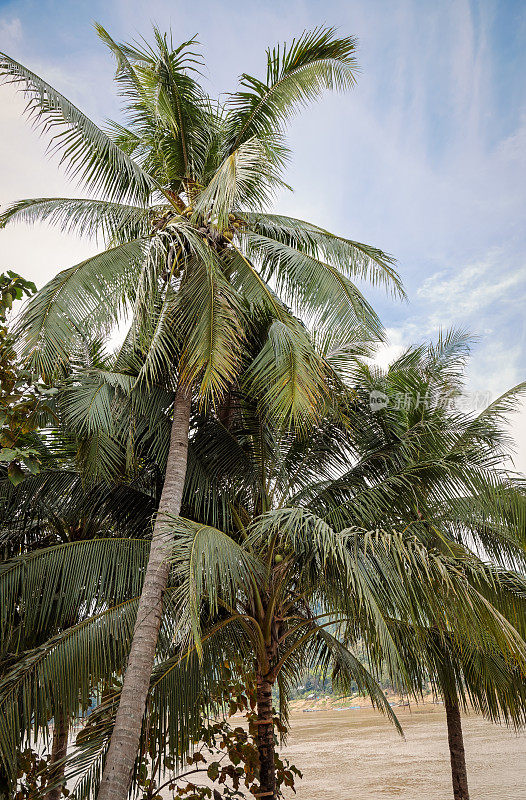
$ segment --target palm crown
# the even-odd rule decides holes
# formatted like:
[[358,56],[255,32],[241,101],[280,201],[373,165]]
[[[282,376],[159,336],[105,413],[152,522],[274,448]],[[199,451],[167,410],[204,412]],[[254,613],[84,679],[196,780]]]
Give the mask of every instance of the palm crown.
[[127,126],[113,123],[105,133],[38,76],[5,55],[0,60],[2,75],[26,91],[30,117],[52,137],[52,151],[59,152],[69,174],[91,192],[104,193],[105,199],[39,199],[16,202],[2,214],[2,223],[45,219],[70,231],[103,236],[108,246],[103,252],[56,275],[27,307],[21,325],[25,349],[36,369],[48,375],[64,364],[86,325],[106,331],[125,314],[132,313],[132,324],[122,350],[121,365],[147,352],[139,377],[152,381],[177,364],[184,381],[198,380],[202,399],[216,401],[237,373],[253,310],[267,319],[268,340],[245,378],[270,410],[293,417],[308,416],[319,398],[324,377],[311,349],[308,333],[292,316],[291,309],[319,327],[345,330],[359,325],[365,336],[380,336],[381,324],[352,279],[365,278],[403,293],[391,259],[380,250],[329,233],[315,225],[265,212],[276,189],[284,185],[282,175],[288,152],[283,139],[283,126],[297,109],[326,89],[348,90],[355,82],[355,39],[335,37],[333,29],[318,29],[267,53],[267,74],[264,81],[243,74],[240,88],[221,105],[207,97],[199,81],[201,60],[194,40],[176,47],[155,29],[155,46],[118,45],[101,26],[96,28],[117,59],[116,79],[124,104]]

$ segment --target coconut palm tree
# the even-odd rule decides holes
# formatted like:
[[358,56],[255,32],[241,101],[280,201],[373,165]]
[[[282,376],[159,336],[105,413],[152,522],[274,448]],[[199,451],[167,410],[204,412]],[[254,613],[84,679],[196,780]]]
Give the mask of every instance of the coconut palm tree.
[[[492,559],[502,570],[512,566],[524,574],[526,535],[526,496],[524,479],[508,471],[509,445],[506,414],[513,410],[518,396],[526,390],[525,383],[516,387],[476,414],[461,411],[464,368],[470,341],[463,333],[452,332],[440,337],[437,344],[409,349],[385,371],[360,364],[354,378],[366,395],[378,392],[387,406],[372,412],[373,424],[357,426],[354,439],[356,463],[335,481],[330,481],[316,502],[325,505],[331,521],[347,525],[406,524],[426,546],[441,549],[460,545]],[[424,648],[422,663],[444,699],[447,719],[455,800],[468,800],[467,775],[460,711],[468,703],[494,721],[502,720],[524,725],[524,677],[508,670],[508,679],[503,678],[503,665],[496,654],[474,653],[464,641],[462,648],[438,648],[434,638],[432,647]],[[509,596],[501,609],[498,595],[490,599],[524,636],[524,619]]]
[[[257,709],[260,793],[276,798],[274,713],[271,702],[274,684],[285,694],[288,680],[296,680],[303,669],[313,664],[332,665],[336,684],[348,690],[352,679],[379,705],[380,696],[371,675],[360,665],[348,643],[364,642],[377,659],[388,661],[390,677],[401,685],[406,665],[400,656],[395,628],[382,617],[396,614],[396,620],[416,618],[420,628],[444,629],[449,621],[448,633],[459,648],[459,638],[451,628],[458,628],[480,651],[489,645],[505,653],[504,664],[522,664],[517,673],[524,682],[524,642],[510,624],[501,625],[504,618],[477,593],[468,577],[459,575],[459,558],[448,560],[426,552],[417,542],[393,535],[352,530],[336,532],[318,518],[300,509],[282,509],[259,516],[245,532],[242,544],[227,532],[179,519],[173,523],[179,567],[185,579],[179,590],[181,610],[188,610],[188,627],[193,629],[197,645],[203,635],[198,626],[204,608],[215,611],[215,622],[210,631],[226,625],[242,626],[251,645],[257,688]],[[422,648],[417,637],[413,641],[417,654]],[[447,591],[442,580],[447,573]],[[471,608],[466,614],[461,605]]]
[[[26,93],[30,118],[50,136],[52,150],[59,153],[70,174],[89,191],[104,194],[103,199],[41,199],[17,202],[4,213],[1,221],[47,219],[69,230],[102,235],[108,247],[102,253],[60,273],[27,305],[20,330],[31,367],[47,377],[65,366],[85,324],[104,332],[125,313],[132,313],[132,324],[123,349],[128,353],[146,354],[139,381],[147,382],[169,372],[177,386],[169,454],[159,511],[178,514],[184,485],[192,388],[196,387],[201,404],[214,404],[237,375],[253,308],[267,319],[267,342],[244,378],[269,413],[300,425],[317,413],[328,389],[305,328],[290,314],[285,301],[320,327],[358,326],[379,335],[379,321],[351,279],[360,276],[402,291],[390,258],[379,250],[333,235],[312,224],[264,212],[274,191],[283,186],[282,172],[288,153],[283,141],[283,126],[296,110],[326,89],[347,90],[355,84],[355,39],[337,37],[332,29],[317,29],[267,53],[267,73],[263,81],[243,73],[240,89],[221,104],[208,98],[199,83],[201,60],[194,40],[175,47],[170,38],[154,30],[155,46],[118,45],[100,25],[96,30],[116,57],[118,81],[128,125],[114,123],[106,133],[49,84],[7,55],[0,55],[0,73]],[[139,739],[168,574],[164,556],[167,543],[156,524],[118,715],[99,798],[125,799]]]
[[[508,446],[505,417],[526,387],[518,385],[475,416],[455,408],[451,402],[461,403],[463,374],[470,343],[464,334],[452,331],[440,337],[437,344],[408,349],[386,372],[366,366],[335,348],[332,353],[340,366],[345,359],[358,390],[356,399],[343,412],[347,424],[332,426],[327,418],[321,431],[310,430],[308,448],[296,437],[296,462],[285,448],[289,438],[261,437],[251,460],[261,466],[251,473],[247,457],[247,411],[239,421],[231,418],[228,438],[209,426],[207,433],[214,440],[214,470],[218,475],[238,464],[237,486],[252,476],[257,485],[261,473],[274,464],[264,488],[252,489],[253,514],[273,507],[267,493],[281,497],[281,503],[305,506],[339,529],[352,526],[409,529],[427,549],[466,559],[482,554],[492,557],[505,584],[498,593],[483,591],[484,597],[524,636],[524,614],[520,611],[522,590],[514,575],[506,573],[510,565],[524,573],[526,521],[525,480],[510,473],[506,461]],[[461,706],[470,705],[493,721],[503,720],[516,725],[524,725],[525,677],[497,651],[485,649],[462,636],[453,643],[441,632],[442,648],[438,647],[436,632],[419,630],[424,644],[416,649],[413,632],[409,637],[410,647],[402,647],[408,672],[416,682],[405,688],[418,693],[429,678],[445,699],[455,800],[467,796],[467,780],[460,714]],[[388,405],[380,412],[369,407],[370,393],[379,391]],[[231,438],[241,437],[242,448],[236,450]],[[285,486],[289,493],[284,500],[280,493]],[[474,588],[481,591],[475,579]]]
[[[386,658],[392,679],[408,690],[418,692],[427,674],[434,675],[429,653],[446,644],[450,653],[468,653],[466,674],[472,674],[475,658],[492,663],[486,652],[502,652],[498,673],[480,669],[480,708],[488,708],[494,691],[493,708],[511,708],[510,718],[517,719],[511,707],[510,657],[520,645],[515,634],[499,616],[496,632],[494,612],[487,617],[486,601],[496,602],[495,581],[502,583],[504,575],[487,572],[458,542],[450,529],[444,528],[438,544],[429,540],[429,527],[414,513],[412,491],[394,507],[393,486],[401,494],[400,475],[410,476],[431,464],[420,446],[420,461],[402,462],[395,455],[382,476],[364,472],[365,460],[373,465],[384,458],[388,448],[376,441],[378,420],[368,404],[344,391],[322,423],[305,433],[279,429],[260,417],[257,403],[239,389],[230,394],[229,407],[195,421],[184,513],[201,522],[179,523],[169,605],[164,611],[165,630],[170,631],[160,648],[150,698],[149,728],[159,718],[161,730],[171,729],[175,753],[182,743],[176,732],[181,705],[186,679],[177,669],[185,659],[178,639],[174,650],[173,629],[185,633],[182,611],[186,613],[187,631],[203,641],[203,676],[214,674],[212,665],[241,652],[260,674],[260,685],[277,682],[285,706],[287,683],[305,663],[334,664],[344,682],[354,679],[383,703],[375,683],[347,648],[360,636],[370,643],[371,664]],[[83,696],[95,691],[103,678],[102,662],[110,672],[121,668],[130,636],[129,623],[114,625],[115,608],[108,606],[84,621],[81,637],[75,625],[39,652],[40,662],[30,651],[5,693],[5,708],[31,708],[31,686],[39,686],[43,721],[53,712],[53,699],[48,693],[50,671],[59,659],[73,716],[81,680]],[[46,574],[41,565],[55,561],[65,595],[86,596],[82,575],[91,562],[95,587],[97,568],[110,576],[117,562],[123,570],[136,545],[132,540],[121,554],[117,544],[104,547],[104,568],[99,543],[86,542],[72,554],[65,548],[42,553],[29,564],[16,562],[29,578],[28,586],[42,585]],[[344,542],[353,542],[352,558],[326,577],[348,583],[333,593],[346,595],[345,608],[320,585],[321,548],[327,546],[327,557]],[[258,590],[241,585],[235,601],[245,623],[228,617],[220,579],[228,574],[230,555],[237,575],[246,567],[256,571]],[[416,520],[416,539],[382,533],[367,538],[356,524],[345,532],[343,514],[364,514],[373,509],[382,514],[386,529],[403,529]],[[261,665],[271,660],[247,633],[246,624],[257,631],[264,624],[255,598],[259,594],[267,605],[271,632],[281,629],[282,641],[270,643],[282,653],[267,673],[261,675]],[[273,785],[272,754],[274,742],[267,697],[260,702],[262,781]],[[228,559],[203,573],[217,579],[221,616],[212,620],[210,587],[202,586],[203,558]],[[439,566],[452,576],[461,609],[442,603],[443,582],[428,577]],[[325,355],[333,365],[356,364],[354,354],[325,338]],[[107,744],[111,718],[100,741],[95,738],[96,757],[88,777],[95,777]],[[519,578],[511,600],[500,609],[512,617],[513,603],[520,603],[521,584]],[[107,636],[121,640],[108,661],[104,645]],[[193,605],[181,606],[188,597],[197,599],[202,591],[205,595],[198,616]],[[33,716],[17,722],[10,711],[12,723],[24,728],[36,724]],[[434,647],[430,649],[427,631],[430,619],[434,619]],[[478,609],[475,619],[465,617],[464,606]],[[244,529],[255,537],[247,554]],[[91,405],[81,387],[80,396],[88,414]],[[493,520],[502,538],[506,520]],[[315,515],[332,516],[337,530]],[[457,619],[454,637],[445,626]],[[302,581],[311,581],[309,590],[298,588]],[[76,564],[74,573],[59,565]],[[494,689],[487,677],[498,677]],[[3,607],[14,607],[7,596]],[[335,636],[337,624],[345,636]],[[422,621],[415,635],[414,620]],[[366,618],[357,613],[357,600]],[[354,475],[347,469],[353,460]]]
[[[340,527],[345,525],[408,529],[430,553],[458,558],[476,594],[482,593],[482,603],[491,602],[498,618],[501,613],[524,636],[521,579],[500,569],[499,592],[483,588],[476,574],[468,575],[474,561],[485,571],[475,552],[482,547],[504,565],[524,565],[524,487],[498,463],[507,446],[499,421],[523,387],[516,387],[475,418],[444,406],[444,391],[460,393],[462,372],[467,353],[467,337],[452,331],[433,345],[409,350],[385,375],[358,366],[355,358],[351,362],[362,376],[361,385],[368,399],[364,404],[355,399],[325,419],[321,429],[309,431],[308,444],[300,437],[264,430],[246,404],[241,412],[239,394],[230,410],[227,430],[211,421],[203,433],[214,443],[209,449],[214,474],[228,476],[223,491],[227,494],[229,485],[246,486],[234,500],[239,524],[249,525],[254,516],[279,505],[300,503]],[[412,676],[406,689],[419,693],[429,675],[445,697],[450,731],[459,712],[457,695],[490,718],[525,724],[525,675],[497,648],[489,648],[484,638],[475,641],[459,631],[452,640],[447,632],[421,629],[405,650],[405,673]],[[395,402],[401,393],[409,403],[396,403],[381,417],[369,408],[368,393],[381,387]],[[452,759],[454,785],[463,785],[459,775],[460,759]],[[341,367],[342,353],[329,348]],[[426,671],[416,668],[420,659]],[[400,636],[400,619],[395,624]],[[488,567],[487,578],[495,570]]]
[[[435,693],[442,696],[446,713],[447,731],[450,754],[453,794],[454,800],[464,800],[469,797],[466,761],[462,728],[461,711],[471,709],[496,723],[504,723],[519,729],[526,725],[526,683],[523,673],[497,649],[474,647],[467,637],[458,637],[455,642],[433,630],[419,632],[419,648],[413,649],[414,631],[409,628],[399,634],[405,642],[400,648],[403,652],[403,659],[412,675],[416,685],[430,683]],[[508,602],[513,596],[513,591],[501,593],[500,600],[507,596]],[[522,589],[518,583],[514,590],[518,596],[522,595]],[[497,597],[495,606],[498,611],[499,601]]]
[[[431,616],[438,630],[449,620],[461,617],[460,631],[467,629],[470,642],[491,641],[521,663],[524,656],[519,638],[490,613],[460,575],[457,561],[428,555],[414,540],[380,532],[368,535],[356,529],[337,533],[307,510],[285,508],[259,516],[248,529],[222,532],[209,525],[174,519],[171,523],[177,530],[171,586],[150,694],[148,728],[168,730],[172,738],[167,751],[158,750],[162,760],[179,751],[198,720],[191,720],[186,731],[177,730],[192,709],[205,681],[213,681],[214,665],[241,654],[247,665],[253,663],[258,683],[258,719],[261,791],[275,792],[274,745],[274,715],[269,691],[276,682],[285,708],[288,685],[310,664],[334,667],[335,682],[347,690],[353,680],[387,713],[393,714],[377,684],[346,644],[359,638],[389,661],[393,678],[401,672],[400,639],[383,618],[429,621]],[[0,588],[8,622],[16,608],[32,609],[23,616],[30,631],[44,619],[63,617],[66,609],[90,604],[90,616],[64,629],[40,647],[27,650],[5,677],[0,692],[3,710],[2,739],[13,739],[13,730],[38,730],[54,715],[57,703],[66,701],[73,716],[80,717],[95,692],[103,690],[112,675],[122,668],[131,636],[136,589],[124,586],[126,577],[141,576],[148,555],[144,540],[118,541],[114,538],[58,545],[6,563],[0,576]],[[93,786],[108,740],[108,726],[100,739],[90,740],[87,752],[94,760],[75,797]],[[189,659],[185,635],[193,632],[202,649],[200,670],[194,658],[191,670],[183,666]],[[61,603],[53,604],[50,577],[61,587]],[[467,617],[461,608],[471,608]]]

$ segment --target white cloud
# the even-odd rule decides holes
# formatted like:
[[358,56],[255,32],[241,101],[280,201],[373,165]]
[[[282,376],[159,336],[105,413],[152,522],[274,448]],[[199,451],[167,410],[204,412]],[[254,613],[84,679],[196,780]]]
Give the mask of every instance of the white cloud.
[[513,298],[514,303],[519,301],[520,296],[526,295],[526,265],[511,270],[506,266],[509,261],[509,255],[501,248],[492,250],[483,259],[470,263],[456,271],[452,269],[439,271],[427,278],[417,290],[417,296],[431,302],[431,306],[436,309],[434,318],[431,322],[432,327],[438,322],[443,326],[458,323],[459,319],[467,320],[500,302]]
[[0,47],[7,49],[21,40],[23,34],[21,20],[16,17],[9,19],[0,19]]
[[[80,194],[57,168],[57,160],[50,160],[45,154],[46,142],[31,128],[23,117],[24,101],[10,86],[1,89],[3,102],[0,106],[0,125],[2,132],[0,139],[0,163],[2,178],[0,185],[0,207],[4,207],[15,200],[31,197],[75,196]],[[44,224],[30,227],[26,225],[11,225],[1,231],[0,244],[0,270],[13,269],[41,286],[58,271],[82,260],[97,251],[94,243],[61,234],[61,232]]]

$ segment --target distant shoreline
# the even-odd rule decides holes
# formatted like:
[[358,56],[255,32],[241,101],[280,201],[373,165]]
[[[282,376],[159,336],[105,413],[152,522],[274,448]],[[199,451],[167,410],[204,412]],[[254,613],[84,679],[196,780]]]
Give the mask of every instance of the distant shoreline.
[[[345,696],[326,695],[296,699],[290,702],[290,712],[335,711],[364,710],[371,710],[373,705],[369,696],[353,694]],[[394,693],[386,692],[386,696],[391,707],[398,709],[423,709],[430,710],[434,707],[442,708],[442,700],[430,693],[426,695],[417,702],[413,700],[408,701],[408,698]]]

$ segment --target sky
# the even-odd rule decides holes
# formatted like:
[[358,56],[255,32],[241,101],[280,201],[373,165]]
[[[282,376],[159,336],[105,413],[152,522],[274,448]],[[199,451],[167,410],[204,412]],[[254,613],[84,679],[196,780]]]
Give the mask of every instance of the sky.
[[[178,0],[68,0],[0,0],[0,48],[45,78],[99,123],[120,114],[112,79],[115,65],[91,26],[96,19],[119,41],[149,36],[152,21],[181,41],[197,34],[207,63],[206,86],[213,96],[233,90],[242,71],[264,77],[266,47],[321,24],[335,25],[341,33],[358,36],[360,72],[357,88],[345,95],[329,95],[300,115],[289,128],[289,139],[294,155],[285,178],[295,189],[276,198],[277,210],[310,220],[347,237],[378,246],[395,256],[409,299],[405,304],[376,291],[367,291],[387,330],[389,344],[381,357],[387,360],[409,345],[436,337],[440,329],[463,328],[475,336],[468,372],[468,391],[492,399],[526,378],[526,81],[526,2],[519,0],[315,0],[262,1],[202,0],[196,5]],[[45,144],[23,118],[23,100],[9,87],[0,87],[0,205],[25,197],[81,195],[66,179],[57,162],[45,156]],[[44,225],[12,227],[0,232],[0,271],[10,267],[42,286],[55,272],[96,252],[95,242],[74,239]],[[526,473],[526,405],[509,421],[516,444],[515,467]]]

